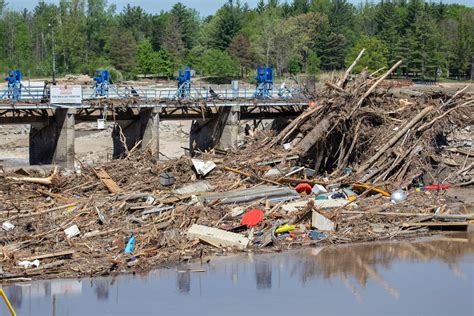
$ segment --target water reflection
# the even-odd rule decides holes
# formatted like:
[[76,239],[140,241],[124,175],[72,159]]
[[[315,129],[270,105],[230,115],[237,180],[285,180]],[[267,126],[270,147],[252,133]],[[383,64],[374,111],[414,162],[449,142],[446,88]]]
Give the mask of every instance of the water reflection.
[[[192,304],[211,295],[216,302],[221,302],[220,308],[231,308],[232,304],[225,299],[244,296],[259,303],[263,298],[254,291],[262,292],[277,301],[286,299],[289,292],[295,297],[295,303],[305,309],[305,303],[301,301],[309,291],[324,295],[330,295],[344,291],[359,306],[376,306],[380,295],[392,301],[403,302],[413,296],[420,300],[424,297],[429,301],[436,301],[431,290],[440,288],[440,295],[444,295],[440,285],[450,284],[465,290],[456,294],[456,299],[468,298],[467,309],[472,308],[473,282],[472,262],[474,257],[474,235],[461,234],[438,239],[415,242],[379,243],[313,248],[266,255],[253,255],[212,259],[210,264],[180,267],[180,273],[173,269],[156,270],[144,275],[78,280],[53,280],[5,287],[6,293],[19,315],[75,315],[96,314],[125,315],[134,314],[133,310],[127,311],[127,304],[132,296],[135,303],[150,307],[141,315],[149,315],[154,308],[162,308],[165,315],[167,306],[180,307],[185,315],[206,305],[202,303],[193,307],[182,303]],[[425,293],[424,288],[413,288],[413,278],[423,278],[419,285],[431,289]],[[192,273],[193,269],[205,269],[206,273]],[[430,270],[429,276],[420,276],[426,271]],[[314,301],[308,300],[308,309]],[[71,302],[81,302],[72,307]],[[412,276],[414,268],[418,272]],[[0,306],[0,316],[4,312]],[[436,280],[430,277],[436,274]],[[277,314],[284,311],[277,309]]]
[[356,287],[349,280],[354,279],[360,287],[364,288],[370,279],[383,287],[394,299],[400,296],[400,292],[388,282],[384,278],[378,271],[379,269],[390,270],[393,263],[402,261],[415,263],[437,261],[446,264],[452,272],[453,277],[466,278],[465,274],[460,269],[457,264],[458,260],[468,254],[474,253],[474,234],[466,235],[455,236],[420,242],[380,243],[325,247],[321,248],[306,250],[300,260],[291,262],[293,274],[297,274],[302,285],[313,279],[318,278],[330,279],[339,278],[352,293]]
[[272,285],[272,267],[271,262],[270,262],[266,260],[257,260],[255,263],[255,273],[256,287],[258,290],[267,289],[271,289]]
[[179,292],[183,294],[187,294],[190,292],[191,288],[191,276],[190,272],[178,272],[177,277],[177,285]]

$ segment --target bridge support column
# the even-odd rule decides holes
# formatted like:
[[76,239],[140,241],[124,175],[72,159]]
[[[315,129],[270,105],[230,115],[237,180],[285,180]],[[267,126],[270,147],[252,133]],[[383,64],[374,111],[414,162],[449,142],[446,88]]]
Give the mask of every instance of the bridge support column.
[[[118,121],[112,133],[113,141],[113,159],[119,159],[126,153],[126,149],[130,150],[141,140],[142,142],[140,146],[141,150],[149,149],[154,157],[157,159],[159,158],[159,108],[154,108],[150,109],[142,109],[140,112],[140,116],[136,120]],[[125,143],[127,148],[125,148],[124,143]]]
[[231,107],[225,123],[223,129],[221,137],[218,144],[219,148],[226,150],[232,149],[236,149],[238,144],[239,129],[240,117],[240,107],[236,106]]
[[75,119],[76,109],[57,109],[54,116],[51,121],[44,123],[35,123],[31,125],[30,132],[30,144],[29,148],[31,165],[46,164],[56,164],[62,167],[71,169],[74,168],[75,144]]
[[221,149],[235,149],[237,146],[239,130],[240,112],[240,108],[236,106],[234,107],[220,107],[217,115],[211,119],[193,121],[190,134],[190,142],[191,154],[193,154],[195,150],[204,151],[217,146]]

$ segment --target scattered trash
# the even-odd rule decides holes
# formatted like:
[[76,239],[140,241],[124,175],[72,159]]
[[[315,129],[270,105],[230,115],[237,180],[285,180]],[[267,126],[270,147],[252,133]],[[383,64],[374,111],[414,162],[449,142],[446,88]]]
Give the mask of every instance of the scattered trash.
[[236,207],[231,210],[230,215],[232,217],[237,217],[241,215],[245,212],[245,209],[242,207]]
[[386,231],[385,225],[384,224],[372,223],[370,225],[373,232],[380,233],[382,233]]
[[160,176],[159,180],[161,185],[166,186],[170,186],[174,184],[176,179],[172,173],[161,173]]
[[197,172],[203,176],[205,176],[209,173],[215,168],[216,168],[216,164],[212,161],[207,161],[205,162],[201,160],[197,159],[192,159],[192,162]]
[[208,192],[214,190],[214,188],[208,181],[204,180],[200,181],[197,181],[197,182],[186,185],[180,188],[175,190],[175,193],[183,195],[190,194],[196,194],[204,192]]
[[321,231],[334,231],[336,226],[334,222],[328,219],[324,216],[313,210],[312,217],[312,227],[313,227]]
[[158,215],[162,213],[163,212],[174,209],[176,207],[172,206],[166,206],[164,207],[157,207],[143,211],[142,214],[143,215],[152,215],[150,214]]
[[188,239],[193,240],[198,239],[210,244],[211,245],[217,247],[228,246],[237,248],[241,250],[246,249],[249,243],[249,239],[242,235],[230,232],[225,231],[220,229],[203,226],[204,225],[193,224],[188,231]]
[[39,267],[40,265],[40,261],[37,259],[33,261],[26,261],[28,260],[18,262],[18,265],[23,267],[25,268],[29,268],[35,266],[35,267]]
[[322,239],[326,237],[326,234],[322,232],[312,230],[308,232],[308,236],[313,240],[318,240]]
[[241,224],[249,227],[253,227],[257,225],[263,220],[264,216],[264,212],[258,209],[254,209],[244,214],[241,221]]
[[312,189],[312,193],[316,195],[319,195],[323,193],[328,193],[328,192],[324,186],[317,184],[315,184]]
[[306,200],[298,200],[290,202],[289,202],[282,205],[281,208],[287,213],[291,213],[303,208],[307,205],[308,201]]
[[290,189],[286,187],[268,186],[263,185],[258,187],[241,190],[230,191],[221,193],[213,194],[206,195],[201,198],[202,201],[208,203],[218,200],[223,204],[243,203],[250,202],[264,198],[275,202],[283,200],[291,200],[301,197],[295,190]]
[[395,203],[404,201],[407,199],[407,195],[406,195],[405,191],[401,190],[397,190],[393,192],[390,197],[391,202]]
[[283,148],[288,151],[292,149],[292,144],[290,143],[285,143],[284,145],[283,143]]
[[103,224],[107,224],[107,218],[103,212],[98,209],[98,207],[94,207],[98,216],[99,220],[100,223]]
[[129,254],[133,252],[135,248],[135,241],[136,237],[132,234],[132,235],[129,239],[126,246],[124,252],[126,253],[124,254]]
[[423,187],[423,189],[428,190],[445,190],[450,188],[450,185],[448,184],[439,184],[437,185],[428,185]]
[[74,225],[64,230],[64,234],[65,233],[67,238],[71,238],[79,235],[80,233],[80,231],[77,225]]
[[296,229],[296,227],[292,225],[284,224],[286,225],[281,226],[275,230],[275,233],[279,233],[277,234],[283,233],[287,233]]
[[341,207],[348,206],[349,208],[353,208],[357,207],[357,205],[353,203],[348,204],[351,201],[344,199],[333,199],[329,200],[315,200],[314,203],[315,207],[322,209],[340,208]]
[[388,197],[392,195],[388,192],[377,188],[367,184],[353,184],[352,187],[354,190],[358,189],[369,190],[369,191],[374,193],[375,194],[383,194],[381,195]]
[[[153,205],[154,201],[155,203],[155,198],[151,196],[148,196],[146,199],[145,203],[148,205]],[[161,180],[161,175],[160,178]]]
[[9,222],[5,222],[2,224],[2,228],[6,231],[10,231],[14,229],[15,227],[15,225]]
[[312,191],[312,186],[306,183],[299,183],[295,188],[295,190],[299,193],[303,193],[310,194]]

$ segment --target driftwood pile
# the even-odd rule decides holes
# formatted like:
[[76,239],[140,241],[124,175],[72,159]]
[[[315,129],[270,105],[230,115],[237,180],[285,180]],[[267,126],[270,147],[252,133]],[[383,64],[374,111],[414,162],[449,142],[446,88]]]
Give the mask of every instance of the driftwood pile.
[[342,79],[326,83],[326,89],[317,95],[313,106],[294,120],[281,132],[269,142],[268,147],[277,148],[286,143],[291,143],[294,150],[289,154],[297,154],[306,159],[309,165],[320,173],[329,176],[336,182],[351,179],[358,182],[389,183],[396,187],[403,187],[420,182],[427,184],[448,183],[459,185],[468,185],[473,183],[474,177],[467,175],[473,169],[474,155],[472,140],[474,136],[474,96],[463,94],[467,87],[450,96],[445,94],[429,95],[418,97],[396,97],[397,90],[387,86],[382,89],[376,89],[383,81],[400,63],[400,61],[379,78],[374,78],[365,71],[356,76],[353,81],[347,82],[349,70]]

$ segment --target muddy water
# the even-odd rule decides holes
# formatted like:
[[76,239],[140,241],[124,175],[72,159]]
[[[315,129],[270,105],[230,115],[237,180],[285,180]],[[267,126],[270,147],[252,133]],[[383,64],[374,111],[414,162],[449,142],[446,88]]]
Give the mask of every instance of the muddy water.
[[[474,315],[474,235],[458,234],[443,239],[408,242],[365,244],[297,250],[275,254],[231,257],[218,257],[203,265],[187,265],[176,268],[156,270],[146,275],[127,276],[93,279],[45,281],[7,287],[5,290],[19,315],[255,315],[418,315]],[[202,269],[206,272],[178,272],[187,269]],[[8,315],[3,305],[0,309],[0,315]]]

